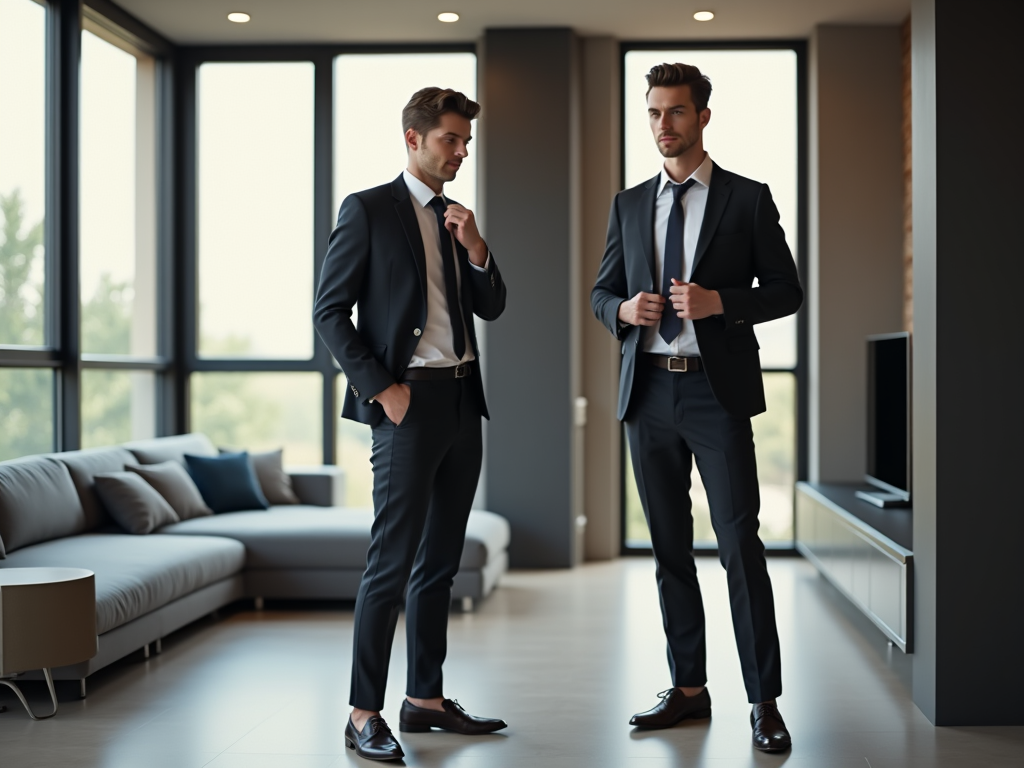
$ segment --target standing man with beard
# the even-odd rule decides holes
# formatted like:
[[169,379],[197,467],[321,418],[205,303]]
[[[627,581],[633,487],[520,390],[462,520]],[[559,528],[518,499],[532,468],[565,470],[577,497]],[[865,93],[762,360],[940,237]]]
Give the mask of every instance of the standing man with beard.
[[753,747],[770,753],[790,748],[791,739],[774,700],[781,694],[780,655],[772,588],[758,531],[759,493],[750,418],[766,410],[754,325],[795,313],[803,300],[798,275],[767,186],[726,171],[713,162],[703,148],[702,132],[710,120],[711,83],[695,66],[662,63],[648,72],[647,108],[652,133],[665,162],[659,176],[617,195],[611,209],[605,254],[592,295],[593,312],[623,344],[618,417],[625,420],[636,482],[651,534],[673,687],[662,693],[656,707],[633,717],[630,724],[643,728],[667,728],[689,718],[708,718],[712,710],[707,685],[704,611],[692,552],[693,524],[689,494],[691,462],[695,457],[706,490],[722,563],[726,567],[735,635],[751,712]]
[[[474,316],[493,321],[505,310],[506,291],[497,266],[478,230],[473,212],[442,195],[444,183],[453,180],[466,156],[479,104],[450,89],[426,88],[415,93],[402,112],[408,168],[391,183],[348,196],[342,204],[323,268],[314,309],[315,328],[343,369],[349,383],[342,416],[372,426],[374,520],[367,562],[356,600],[350,705],[354,707],[345,732],[346,743],[363,758],[396,761],[405,755],[380,713],[383,706],[392,642],[403,597],[406,608],[408,680],[400,715],[400,731],[428,731],[434,727],[466,734],[489,733],[506,727],[504,721],[474,717],[443,695],[442,674],[451,588],[463,551],[466,528],[482,462],[481,417],[488,417],[480,375]],[[358,304],[358,325],[351,323],[352,311]]]

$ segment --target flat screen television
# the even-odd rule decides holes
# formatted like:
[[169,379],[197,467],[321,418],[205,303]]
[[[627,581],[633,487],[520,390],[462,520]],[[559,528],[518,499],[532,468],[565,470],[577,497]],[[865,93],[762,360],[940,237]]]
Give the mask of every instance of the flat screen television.
[[880,491],[858,492],[859,498],[881,507],[908,506],[911,499],[912,464],[911,459],[911,338],[908,332],[868,336],[867,343],[868,396],[867,401],[867,465],[866,482]]

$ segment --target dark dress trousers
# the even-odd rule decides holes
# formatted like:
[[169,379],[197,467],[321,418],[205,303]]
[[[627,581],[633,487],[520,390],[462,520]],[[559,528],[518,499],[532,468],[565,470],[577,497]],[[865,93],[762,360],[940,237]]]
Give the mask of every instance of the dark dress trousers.
[[720,293],[725,314],[693,321],[703,370],[678,374],[651,365],[642,352],[644,328],[619,324],[618,307],[641,291],[658,293],[662,276],[655,275],[654,218],[659,176],[618,194],[611,207],[606,249],[591,299],[595,316],[623,343],[618,418],[625,420],[636,482],[651,534],[673,685],[697,687],[706,683],[704,612],[692,551],[693,527],[689,494],[691,461],[695,458],[706,489],[721,559],[727,573],[735,634],[746,688],[750,702],[770,701],[781,693],[780,657],[771,585],[758,532],[759,494],[750,417],[766,410],[755,325],[797,312],[803,296],[794,262],[779,223],[779,215],[767,186],[714,166],[689,282]]
[[[408,650],[407,695],[428,699],[442,695],[442,666],[446,653],[446,632],[452,585],[463,551],[465,530],[479,475],[482,453],[481,416],[488,417],[478,364],[467,378],[409,382],[411,397],[409,410],[400,425],[394,425],[372,398],[403,378],[427,321],[427,276],[424,243],[411,196],[401,175],[394,182],[348,196],[342,204],[323,267],[314,308],[314,325],[349,380],[342,416],[371,425],[373,432],[374,519],[366,567],[356,599],[351,705],[378,712],[383,706],[391,648],[400,607],[405,601]],[[479,361],[473,315],[489,321],[498,317],[505,307],[506,290],[492,256],[485,271],[471,267],[467,251],[456,241],[455,252],[462,278],[459,300],[472,348]],[[352,310],[358,305],[358,324],[352,323]]]

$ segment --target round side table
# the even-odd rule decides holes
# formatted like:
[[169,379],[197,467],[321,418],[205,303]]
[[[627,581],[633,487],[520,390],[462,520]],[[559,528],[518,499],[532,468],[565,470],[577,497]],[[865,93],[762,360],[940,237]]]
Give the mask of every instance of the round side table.
[[[37,567],[33,568],[0,568],[0,683],[12,689],[33,720],[45,719],[56,714],[58,706],[51,669],[88,660],[97,655],[97,647],[94,573],[86,569]],[[53,704],[52,713],[36,716],[22,692],[11,679],[24,672],[42,669]]]

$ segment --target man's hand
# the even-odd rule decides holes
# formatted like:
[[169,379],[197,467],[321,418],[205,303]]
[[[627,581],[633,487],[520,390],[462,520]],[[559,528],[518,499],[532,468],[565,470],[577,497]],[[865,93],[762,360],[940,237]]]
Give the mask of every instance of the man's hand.
[[660,321],[665,304],[665,298],[659,294],[640,292],[635,297],[620,304],[618,311],[618,319],[624,323],[636,326],[653,326]]
[[372,399],[382,406],[388,419],[397,426],[403,421],[408,411],[411,399],[411,389],[408,384],[395,383]]
[[478,230],[474,213],[468,209],[458,204],[452,204],[447,207],[444,215],[447,229],[453,233],[458,241],[467,249],[471,262],[479,267],[484,267],[487,260],[487,247]]
[[683,283],[673,278],[670,290],[670,299],[678,317],[690,320],[698,320],[714,315],[725,314],[720,295],[717,291],[705,289],[694,283]]

